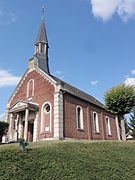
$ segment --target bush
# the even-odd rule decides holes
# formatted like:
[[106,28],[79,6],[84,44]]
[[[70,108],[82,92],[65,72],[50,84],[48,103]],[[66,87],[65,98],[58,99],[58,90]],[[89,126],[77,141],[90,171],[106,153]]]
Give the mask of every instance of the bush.
[[0,142],[2,141],[2,137],[4,134],[5,136],[8,130],[9,124],[5,122],[0,122]]

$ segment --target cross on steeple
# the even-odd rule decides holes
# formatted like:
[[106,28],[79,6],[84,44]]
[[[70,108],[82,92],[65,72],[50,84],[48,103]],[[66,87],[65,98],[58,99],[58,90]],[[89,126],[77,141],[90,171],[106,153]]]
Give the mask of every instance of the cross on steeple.
[[42,7],[42,16],[44,16],[45,10],[44,4]]

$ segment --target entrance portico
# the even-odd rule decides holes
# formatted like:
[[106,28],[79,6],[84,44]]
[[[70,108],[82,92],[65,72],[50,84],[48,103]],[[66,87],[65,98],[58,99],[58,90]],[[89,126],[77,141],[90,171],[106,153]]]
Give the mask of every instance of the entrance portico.
[[37,130],[38,114],[39,108],[38,104],[31,102],[18,101],[10,110],[10,119],[9,136],[9,141],[17,141],[19,137],[20,138],[24,138],[25,141],[37,141]]

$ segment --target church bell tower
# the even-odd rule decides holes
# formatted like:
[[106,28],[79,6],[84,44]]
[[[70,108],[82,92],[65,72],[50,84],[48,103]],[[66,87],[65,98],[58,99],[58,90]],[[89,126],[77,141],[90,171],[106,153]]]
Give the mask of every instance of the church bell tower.
[[48,47],[49,49],[48,43],[46,31],[45,27],[44,18],[44,11],[43,9],[43,13],[40,26],[36,40],[35,45],[34,57],[36,62],[36,65],[42,70],[49,75],[50,75],[49,67],[48,62]]

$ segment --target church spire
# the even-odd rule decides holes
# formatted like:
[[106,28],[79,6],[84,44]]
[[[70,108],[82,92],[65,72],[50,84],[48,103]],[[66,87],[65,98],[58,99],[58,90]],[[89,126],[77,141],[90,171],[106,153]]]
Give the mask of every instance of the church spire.
[[36,40],[35,45],[35,54],[46,54],[48,57],[48,43],[46,31],[45,26],[44,19],[44,15],[45,9],[43,5],[42,10],[42,17],[40,26]]
[[50,74],[49,70],[48,59],[48,46],[49,48],[48,43],[47,36],[45,27],[44,18],[44,7],[42,7],[42,17],[41,22],[38,33],[35,44],[35,50],[34,55],[38,63],[37,63],[39,68],[41,69],[49,75]]
[[43,15],[42,18],[40,26],[37,37],[35,44],[35,45],[39,43],[43,43],[48,45],[47,35],[46,32],[44,20],[44,19]]

